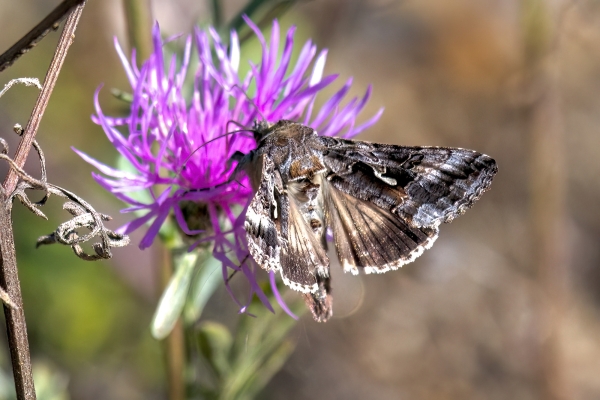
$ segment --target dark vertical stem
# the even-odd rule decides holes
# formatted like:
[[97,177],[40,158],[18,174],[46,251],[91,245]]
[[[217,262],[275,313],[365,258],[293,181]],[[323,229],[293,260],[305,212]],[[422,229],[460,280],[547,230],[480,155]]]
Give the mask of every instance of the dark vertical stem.
[[148,59],[152,51],[152,42],[151,38],[152,24],[152,15],[149,0],[123,0],[124,9],[128,34],[129,45],[130,49],[136,49],[136,56],[138,63]]
[[[4,306],[9,344],[16,392],[18,400],[34,400],[36,397],[32,373],[26,326],[16,260],[10,208],[11,204],[7,201],[7,197],[14,191],[18,181],[18,176],[11,168],[3,184],[3,193],[0,197],[0,244],[1,256],[0,281],[16,307]],[[15,161],[20,167],[24,165],[44,112],[57,79],[68,50],[73,41],[75,31],[85,3],[83,2],[71,11],[60,38],[58,46],[50,66],[42,89],[15,155]]]
[[36,396],[32,373],[25,318],[17,268],[10,208],[6,196],[2,195],[0,199],[0,227],[1,231],[0,240],[0,260],[2,264],[2,272],[0,276],[0,282],[17,308],[4,305],[4,311],[6,320],[8,337],[16,392],[18,400],[34,400]]
[[33,47],[48,33],[52,30],[57,29],[59,22],[76,6],[84,2],[84,0],[64,0],[49,14],[38,24],[23,37],[12,46],[7,51],[0,55],[0,71],[12,65],[14,61]]

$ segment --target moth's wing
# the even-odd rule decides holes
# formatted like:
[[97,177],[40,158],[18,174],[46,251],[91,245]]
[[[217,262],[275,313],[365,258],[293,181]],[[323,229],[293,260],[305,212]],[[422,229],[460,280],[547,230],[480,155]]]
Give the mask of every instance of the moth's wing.
[[323,322],[332,316],[332,303],[329,279],[329,260],[321,243],[302,216],[296,201],[285,193],[279,172],[270,158],[263,154],[261,162],[262,170],[259,186],[246,212],[245,229],[250,253],[254,259],[264,270],[280,271],[284,283],[292,289],[302,292],[315,320]]
[[433,244],[438,234],[437,227],[413,227],[401,217],[370,202],[345,193],[332,185],[326,184],[324,189],[326,202],[326,221],[333,231],[334,240],[339,259],[345,271],[357,274],[361,270],[366,273],[381,273],[398,268],[407,263],[411,262]]
[[259,161],[262,169],[261,179],[258,188],[247,209],[245,220],[245,229],[250,253],[255,261],[264,269],[276,271],[280,268],[281,239],[281,214],[278,209],[279,205],[276,197],[281,197],[275,190],[275,170],[273,161],[266,156],[262,156],[262,161]]
[[316,292],[312,293],[304,294],[305,303],[310,310],[315,321],[320,322],[325,322],[333,315],[330,278],[317,275],[317,282],[318,288]]
[[372,143],[328,137],[318,137],[325,165],[332,172],[328,177],[330,184],[342,192],[374,204],[403,218],[415,227],[434,227],[443,222],[449,222],[467,210],[488,189],[497,170],[496,162],[488,156],[474,151],[456,148],[432,147],[407,147]]
[[328,278],[329,274],[329,260],[325,250],[318,239],[304,219],[294,198],[289,196],[283,196],[285,205],[281,208],[287,207],[289,213],[286,245],[282,248],[281,261],[281,273],[284,283],[291,288],[306,294],[315,293],[319,290],[318,276],[324,278]]
[[321,241],[313,231],[300,212],[299,206],[293,197],[287,197],[289,204],[289,213],[287,245],[283,251],[281,259],[281,273],[284,283],[292,289],[303,292],[306,305],[310,309],[314,319],[318,322],[326,322],[332,315],[332,301],[329,270],[329,260]]

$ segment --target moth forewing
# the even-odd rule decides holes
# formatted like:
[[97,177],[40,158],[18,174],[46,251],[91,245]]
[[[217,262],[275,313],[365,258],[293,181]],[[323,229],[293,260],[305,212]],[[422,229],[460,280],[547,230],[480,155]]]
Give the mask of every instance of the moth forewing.
[[[281,218],[281,213],[277,211],[278,205],[275,196],[276,179],[273,178],[275,171],[273,162],[267,157],[257,157],[255,162],[260,162],[261,179],[258,183],[256,191],[247,209],[244,226],[247,233],[247,237],[249,252],[257,263],[266,270],[275,271],[279,270],[280,266],[281,242],[281,227],[277,220]],[[257,165],[250,163],[246,167],[250,173],[254,172]],[[264,179],[265,176],[270,176],[270,179]]]
[[319,144],[325,153],[323,159],[325,164],[333,173],[327,176],[336,188],[348,194],[373,203],[382,208],[390,210],[416,227],[434,227],[443,222],[449,222],[466,211],[488,189],[497,170],[496,162],[487,155],[466,149],[441,147],[409,147],[348,140],[330,137],[318,137]]

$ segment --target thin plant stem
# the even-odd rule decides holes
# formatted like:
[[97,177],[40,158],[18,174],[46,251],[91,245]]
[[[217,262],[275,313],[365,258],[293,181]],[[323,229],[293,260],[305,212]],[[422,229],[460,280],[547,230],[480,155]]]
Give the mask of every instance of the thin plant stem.
[[49,14],[37,25],[5,52],[0,55],[0,72],[10,66],[22,55],[32,48],[52,30],[56,30],[60,21],[76,6],[84,2],[86,0],[64,0]]
[[151,31],[152,29],[152,14],[149,0],[123,0],[124,11],[128,33],[129,49],[136,49],[136,57],[138,62],[148,59],[152,51]]
[[[85,2],[83,2],[72,11],[69,16],[60,37],[58,45],[45,78],[45,80],[19,145],[14,159],[15,163],[20,167],[24,165],[32,144],[34,140],[42,118],[57,80],[69,48],[73,42],[75,33]],[[11,193],[16,187],[18,180],[18,174],[11,168],[3,184],[4,188],[7,193]]]
[[[0,282],[17,308],[4,306],[7,328],[8,338],[16,392],[18,400],[34,400],[36,397],[31,365],[26,324],[18,275],[10,210],[10,205],[6,200],[15,189],[19,178],[16,172],[11,168],[3,184],[3,192],[1,196],[0,225],[1,232],[0,239],[1,255]],[[58,46],[51,63],[43,86],[15,156],[15,162],[19,167],[23,166],[35,137],[38,127],[59,74],[68,50],[73,41],[75,31],[85,3],[83,1],[70,13],[60,38]]]
[[[135,48],[137,61],[141,62],[149,57],[152,51],[152,20],[149,0],[123,0],[123,4],[127,25],[129,44],[130,48]],[[185,356],[184,328],[180,319],[164,342],[165,358],[168,386],[168,400],[185,400],[185,384],[184,380]],[[163,254],[160,269],[161,292],[165,289],[173,273],[173,264],[172,253],[168,247],[161,249]]]
[[[168,388],[168,400],[185,400],[185,394],[184,370],[185,366],[185,341],[183,324],[180,317],[169,335],[164,341],[165,358],[167,374]],[[160,267],[161,283],[161,293],[165,289],[174,271],[173,264],[173,255],[168,247],[161,247],[162,257],[162,262]]]
[[223,21],[221,0],[212,0],[212,22],[214,27],[219,30],[221,28]]
[[26,325],[21,292],[16,265],[16,258],[11,216],[7,198],[4,192],[0,197],[0,228],[3,232],[0,236],[0,261],[2,265],[2,270],[0,276],[0,282],[15,306],[14,308],[4,304],[4,308],[11,359],[16,392],[18,400],[35,400],[36,396],[32,372]]

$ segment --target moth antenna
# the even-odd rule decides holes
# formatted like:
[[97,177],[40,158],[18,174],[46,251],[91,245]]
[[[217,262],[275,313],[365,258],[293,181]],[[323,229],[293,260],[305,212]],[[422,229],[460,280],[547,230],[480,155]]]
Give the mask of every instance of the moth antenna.
[[238,181],[231,178],[226,181],[218,184],[211,187],[200,188],[187,190],[183,193],[185,194],[189,193],[206,191],[208,190],[220,188],[229,184],[234,181]]
[[226,137],[232,134],[243,132],[251,132],[251,130],[247,129],[242,129],[238,130],[229,132],[226,133],[213,138],[205,142],[193,150],[186,158],[182,164],[182,165],[178,170],[175,177],[179,176],[187,163],[195,153],[204,147],[208,144],[221,138]]
[[254,107],[255,111],[261,116],[262,120],[267,121],[267,119],[263,113],[261,111],[252,98],[248,95],[246,91],[236,84],[233,84],[229,89],[229,90],[233,90],[235,88],[239,90],[247,99]]
[[[234,120],[228,120],[228,122],[226,124],[225,130],[226,132],[229,131],[229,125],[232,124],[236,125],[236,126],[241,129],[235,132],[246,131],[253,132],[252,130],[247,128],[238,122]],[[229,140],[227,140],[226,145],[227,148],[226,149],[227,154],[229,154],[230,149],[229,146]]]
[[[237,167],[233,172],[232,176],[226,181],[211,187],[192,189],[185,191],[185,193],[198,192],[219,188],[227,185],[234,181],[238,183],[242,187],[246,188],[247,187],[236,179],[236,172],[238,172]],[[238,151],[230,158],[230,161],[240,161],[244,156],[244,154]],[[230,132],[229,134],[243,131],[247,130],[241,130],[237,131]],[[231,168],[231,164],[228,162],[228,169]],[[219,139],[219,137],[212,139],[213,140]],[[224,134],[220,136],[225,136]]]
[[[233,277],[239,270],[234,270],[228,277],[226,281],[226,283],[230,283],[229,282]],[[247,254],[244,258],[240,264],[238,268],[242,268],[240,267],[245,263],[249,256],[249,254]]]
[[252,130],[245,127],[245,126],[238,122],[234,120],[229,120],[226,125],[226,131],[228,130],[229,126],[229,124],[233,124],[237,126],[243,130],[252,131]]
[[234,181],[240,185],[241,186],[245,188],[247,188],[246,186],[241,183],[241,182],[234,178]]
[[234,270],[228,277],[225,282],[227,283],[231,282],[230,281],[233,277],[238,271],[239,270]]

